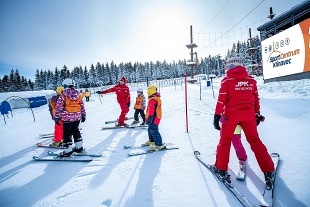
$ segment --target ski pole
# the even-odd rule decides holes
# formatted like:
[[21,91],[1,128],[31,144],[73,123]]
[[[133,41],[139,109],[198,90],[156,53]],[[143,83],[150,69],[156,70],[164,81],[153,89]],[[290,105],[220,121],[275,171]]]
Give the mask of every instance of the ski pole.
[[100,96],[102,94],[98,94],[101,105],[102,105],[102,102]]
[[212,82],[213,78],[209,78],[211,79],[211,84],[214,100],[215,98],[213,86],[213,80]]

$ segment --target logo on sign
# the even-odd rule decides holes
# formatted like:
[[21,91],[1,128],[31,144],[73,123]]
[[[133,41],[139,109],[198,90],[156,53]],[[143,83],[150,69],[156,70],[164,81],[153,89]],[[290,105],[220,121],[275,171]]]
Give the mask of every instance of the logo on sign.
[[[275,49],[279,49],[280,47],[284,47],[285,45],[289,45],[290,43],[290,39],[288,38],[284,39],[286,40],[282,40],[275,42],[274,43],[274,47]],[[268,51],[270,52],[274,52],[273,46],[271,45],[269,45],[267,49],[267,47],[264,48],[264,52],[267,53]]]

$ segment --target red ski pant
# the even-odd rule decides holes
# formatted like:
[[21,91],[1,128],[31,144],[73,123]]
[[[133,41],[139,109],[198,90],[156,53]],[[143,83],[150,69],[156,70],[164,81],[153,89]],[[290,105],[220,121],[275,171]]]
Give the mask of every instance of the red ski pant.
[[216,160],[215,165],[218,169],[226,171],[228,170],[229,157],[232,138],[235,129],[238,124],[242,127],[247,140],[251,147],[251,148],[255,155],[257,161],[263,173],[264,172],[269,172],[274,171],[274,165],[272,160],[265,146],[260,139],[258,135],[256,123],[256,118],[255,114],[253,110],[247,110],[232,114],[226,114],[227,121],[222,127],[220,134],[220,138],[218,146],[217,145]]
[[124,123],[125,119],[126,116],[129,111],[129,107],[126,106],[128,105],[122,105],[120,104],[121,109],[121,113],[118,120],[119,123]]
[[63,138],[63,123],[60,119],[59,121],[59,125],[55,124],[54,129],[54,137],[53,141],[56,142],[62,142]]

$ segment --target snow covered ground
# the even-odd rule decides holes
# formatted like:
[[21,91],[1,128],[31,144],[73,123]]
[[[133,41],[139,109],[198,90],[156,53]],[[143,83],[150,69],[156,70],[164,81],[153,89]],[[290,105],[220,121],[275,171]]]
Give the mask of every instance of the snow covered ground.
[[[0,207],[41,206],[74,207],[81,206],[104,207],[171,207],[241,206],[238,200],[202,165],[195,159],[193,152],[198,149],[207,162],[214,163],[215,151],[219,138],[219,132],[213,128],[213,117],[220,79],[214,79],[214,99],[212,89],[202,82],[200,100],[200,84],[188,84],[188,110],[189,132],[186,133],[184,85],[170,86],[162,84],[160,89],[163,103],[163,118],[159,128],[165,142],[175,143],[180,149],[130,157],[126,154],[134,149],[123,149],[123,145],[139,145],[147,140],[147,131],[143,129],[129,129],[101,130],[105,121],[116,119],[120,113],[115,94],[108,94],[101,97],[101,103],[97,94],[93,95],[90,102],[85,102],[87,114],[86,122],[81,124],[84,145],[88,152],[101,154],[104,156],[88,163],[60,162],[39,162],[32,160],[33,156],[44,157],[49,149],[35,147],[37,142],[50,143],[52,139],[36,139],[40,133],[52,133],[54,124],[51,119],[46,105],[33,109],[36,119],[34,123],[30,109],[13,109],[13,117],[6,118],[7,124],[0,120]],[[310,170],[309,160],[310,132],[310,80],[304,80],[263,84],[262,78],[258,79],[261,102],[261,112],[266,118],[265,122],[259,125],[260,136],[270,152],[280,153],[281,159],[276,179],[275,196],[275,206],[296,207],[310,206],[310,194],[308,189],[310,182],[308,174]],[[248,144],[243,135],[243,141],[248,154],[248,176],[244,182],[235,179],[238,163],[233,147],[229,166],[232,182],[253,205],[257,206],[264,187],[263,175]],[[136,88],[131,88],[132,102],[136,99]],[[131,108],[128,116],[132,116],[135,111]],[[4,100],[5,94],[0,94],[0,99]]]

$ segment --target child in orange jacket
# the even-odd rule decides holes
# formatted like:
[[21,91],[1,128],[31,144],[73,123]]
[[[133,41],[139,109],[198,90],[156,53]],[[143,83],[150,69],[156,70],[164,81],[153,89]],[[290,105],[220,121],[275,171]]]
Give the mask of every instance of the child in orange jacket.
[[136,103],[135,103],[134,107],[135,111],[134,116],[134,120],[132,124],[139,123],[139,119],[138,115],[140,114],[141,118],[142,116],[142,121],[141,125],[144,125],[145,123],[145,115],[144,111],[146,107],[146,101],[145,97],[143,93],[143,89],[139,88],[137,91]]

